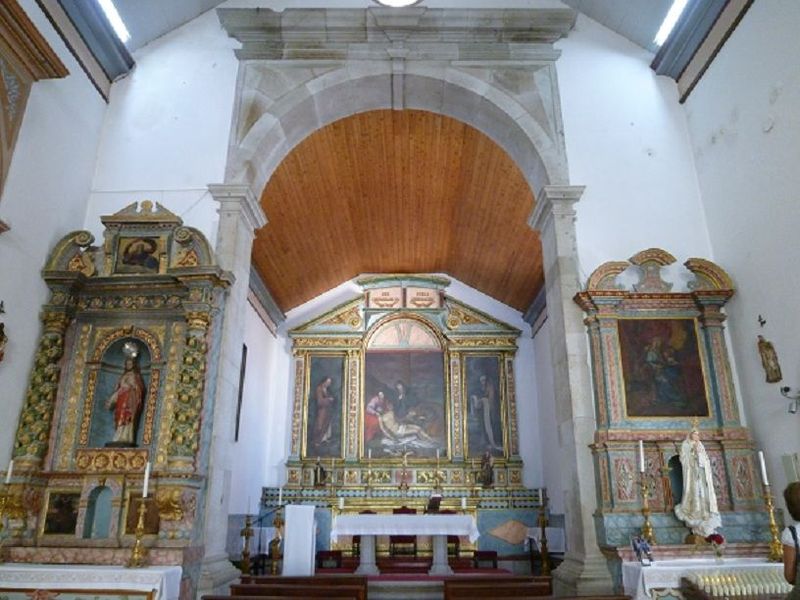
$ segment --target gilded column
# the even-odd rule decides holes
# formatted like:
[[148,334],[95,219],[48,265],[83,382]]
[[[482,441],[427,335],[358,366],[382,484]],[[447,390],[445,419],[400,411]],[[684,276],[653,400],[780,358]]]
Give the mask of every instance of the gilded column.
[[294,362],[294,381],[293,404],[291,427],[290,460],[298,460],[300,459],[303,419],[304,387],[305,373],[307,354],[305,351],[295,351]]
[[346,460],[358,460],[358,444],[360,435],[359,426],[360,369],[361,359],[361,352],[357,350],[349,350],[347,356],[347,384],[346,389],[347,409],[346,427],[342,428],[346,436],[343,442],[343,446]]
[[59,364],[64,352],[64,337],[71,318],[66,312],[46,310],[42,316],[44,331],[40,339],[34,360],[34,364],[19,421],[13,454],[16,467],[22,470],[35,470],[40,468],[47,451],[60,376],[60,368]]
[[508,353],[503,354],[505,374],[506,395],[508,406],[507,416],[508,446],[509,458],[512,460],[520,460],[519,453],[519,445],[518,422],[516,399],[516,391],[514,367],[514,358],[512,354]]
[[528,224],[539,232],[542,244],[551,356],[553,363],[556,417],[559,433],[559,447],[550,449],[558,454],[563,474],[565,514],[568,550],[562,563],[553,573],[556,595],[575,595],[608,594],[614,589],[606,560],[600,552],[593,517],[596,506],[596,487],[594,466],[589,447],[592,442],[596,425],[588,363],[586,335],[580,309],[572,300],[580,290],[577,256],[574,205],[583,193],[583,186],[545,186],[537,196],[536,206]]
[[170,470],[191,472],[194,468],[194,461],[199,445],[200,416],[202,411],[205,386],[207,347],[207,335],[211,314],[207,311],[191,311],[186,314],[187,329],[181,364],[176,386],[168,451],[168,461]]
[[706,363],[713,366],[720,410],[719,423],[724,426],[740,426],[739,412],[733,385],[733,379],[724,334],[724,323],[726,316],[721,310],[721,305],[717,302],[708,302],[698,299],[698,303],[701,311],[700,319],[702,332],[705,339],[705,347],[710,359]]
[[451,447],[452,451],[452,459],[464,459],[464,442],[465,438],[464,425],[465,418],[464,409],[464,402],[462,392],[462,358],[459,352],[449,352],[450,374],[450,394],[452,401],[452,425],[451,429],[452,441]]

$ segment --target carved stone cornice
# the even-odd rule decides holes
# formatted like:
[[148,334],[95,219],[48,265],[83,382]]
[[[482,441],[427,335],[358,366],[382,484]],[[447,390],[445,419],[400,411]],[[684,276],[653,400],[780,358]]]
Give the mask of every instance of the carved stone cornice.
[[[262,9],[217,9],[220,21],[230,36],[242,43],[242,48],[235,53],[239,59],[296,60],[346,59],[350,58],[373,59],[467,59],[471,60],[536,58],[554,60],[559,55],[550,45],[565,36],[575,25],[576,13],[573,9],[437,9],[423,7],[395,8],[389,9],[373,7],[365,9],[288,9],[280,12]],[[522,55],[512,49],[525,47],[528,52]]]
[[554,185],[548,185],[543,187],[536,197],[536,203],[527,224],[536,231],[544,231],[550,220],[554,217],[570,217],[574,218],[576,214],[574,204],[580,200],[586,187],[584,186]]
[[254,232],[269,223],[265,214],[250,186],[245,184],[209,184],[208,189],[212,196],[221,206],[221,210],[239,212]]

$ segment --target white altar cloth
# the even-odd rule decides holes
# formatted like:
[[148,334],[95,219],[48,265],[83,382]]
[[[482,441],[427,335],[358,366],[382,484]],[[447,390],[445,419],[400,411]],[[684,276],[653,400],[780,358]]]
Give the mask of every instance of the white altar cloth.
[[622,563],[622,575],[624,592],[635,600],[648,600],[650,596],[650,590],[662,588],[679,588],[681,578],[689,575],[693,571],[706,571],[710,570],[719,571],[732,570],[737,574],[750,569],[773,569],[782,571],[783,567],[781,563],[772,563],[760,558],[724,558],[721,563],[712,558],[684,559],[667,560],[659,561],[656,547],[655,562],[649,566],[644,566],[635,561]]
[[154,566],[132,569],[114,566],[33,564],[7,563],[0,565],[0,588],[17,588],[43,590],[54,589],[78,589],[129,590],[156,591],[155,600],[179,600],[182,571],[181,566]]
[[468,536],[470,541],[474,543],[479,538],[479,533],[474,517],[468,515],[448,514],[424,514],[420,515],[406,514],[385,514],[381,515],[344,515],[337,517],[331,530],[331,541],[336,542],[341,535],[449,535]]

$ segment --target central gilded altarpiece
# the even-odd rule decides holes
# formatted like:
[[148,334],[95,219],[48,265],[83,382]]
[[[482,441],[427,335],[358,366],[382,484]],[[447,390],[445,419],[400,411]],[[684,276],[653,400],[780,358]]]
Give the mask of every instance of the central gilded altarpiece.
[[357,512],[368,509],[386,513],[402,505],[423,510],[433,492],[442,494],[442,508],[477,515],[480,530],[494,534],[481,539],[481,546],[508,554],[521,551],[528,527],[535,526],[543,492],[523,487],[519,440],[515,378],[515,357],[520,331],[445,294],[450,280],[438,276],[384,275],[359,278],[363,294],[289,332],[293,345],[294,400],[286,486],[282,490],[266,487],[263,500],[267,507],[282,502],[314,502],[323,510],[320,540],[330,524],[327,518],[342,512]]

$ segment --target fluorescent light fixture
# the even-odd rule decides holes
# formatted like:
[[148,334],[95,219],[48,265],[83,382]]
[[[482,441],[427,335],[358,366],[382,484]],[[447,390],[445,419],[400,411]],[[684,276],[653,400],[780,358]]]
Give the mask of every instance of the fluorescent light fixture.
[[410,6],[418,3],[422,0],[373,0],[377,3],[383,6],[397,8]]
[[126,43],[130,38],[130,35],[122,19],[112,1],[113,0],[97,0],[98,3],[108,20],[117,36],[122,43]]
[[678,20],[687,4],[688,0],[674,0],[653,41],[657,46],[661,46],[665,42]]

